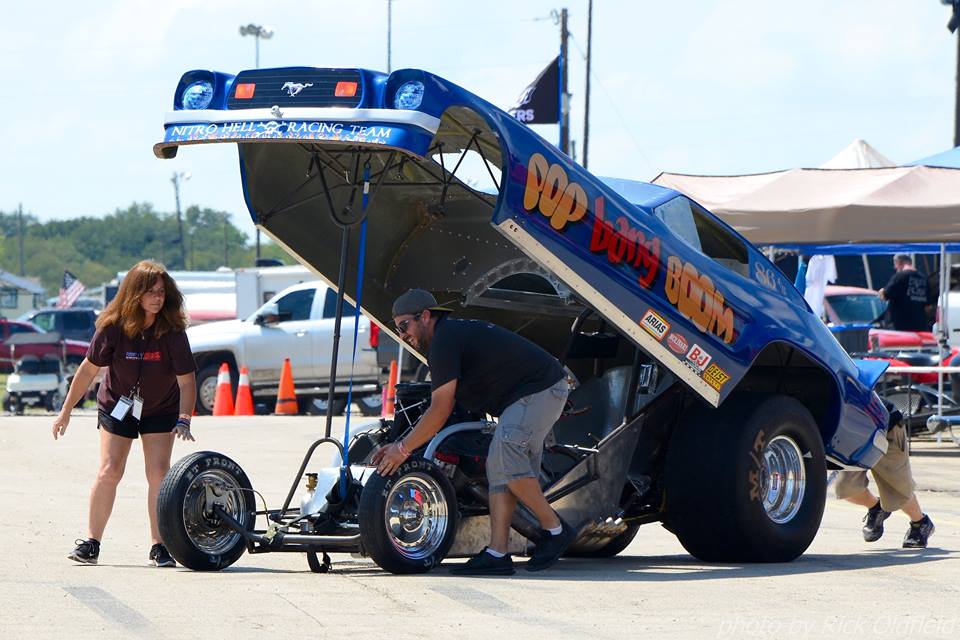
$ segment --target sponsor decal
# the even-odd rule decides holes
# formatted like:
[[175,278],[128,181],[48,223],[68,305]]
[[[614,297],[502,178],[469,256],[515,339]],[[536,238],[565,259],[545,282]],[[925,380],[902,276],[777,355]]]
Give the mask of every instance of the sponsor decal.
[[686,356],[686,358],[699,372],[703,372],[712,359],[711,355],[707,353],[704,349],[697,344],[693,344]]
[[649,308],[640,321],[641,326],[657,339],[662,341],[665,334],[669,331],[670,325],[659,315]]
[[207,140],[236,139],[304,139],[382,144],[390,144],[403,131],[389,126],[364,125],[334,122],[308,121],[298,121],[282,122],[271,121],[269,122],[240,122],[173,125],[168,127],[165,137],[165,142],[183,142]]
[[[161,362],[161,351],[151,351],[142,353],[142,358],[144,362]],[[138,361],[141,359],[141,352],[125,352],[125,359],[129,361]]]
[[703,373],[703,379],[712,387],[719,392],[723,386],[730,378],[729,374],[714,363],[709,365]]
[[678,333],[669,333],[667,337],[667,343],[671,350],[680,355],[684,355],[688,352],[689,346],[685,337]]
[[313,83],[296,83],[287,81],[282,87],[280,91],[286,91],[290,97],[294,97],[298,95],[303,89],[314,86]]
[[624,263],[638,270],[638,281],[642,287],[649,288],[656,278],[660,262],[660,239],[655,237],[648,240],[645,234],[631,225],[626,216],[620,216],[614,225],[604,219],[604,198],[600,195],[595,202],[595,215],[589,250],[594,253],[606,252],[608,262],[615,265]]
[[667,261],[667,270],[665,286],[665,293],[668,301],[676,307],[681,314],[693,322],[700,331],[710,333],[720,338],[727,344],[731,344],[736,337],[733,310],[725,304],[725,299],[722,293],[716,289],[711,279],[706,274],[702,274],[690,263],[686,263],[676,256],[670,256]]
[[578,183],[570,182],[566,173],[562,166],[558,164],[551,165],[541,153],[534,153],[528,162],[526,183],[523,200],[523,208],[528,211],[538,209],[541,214],[549,218],[551,227],[561,232],[568,223],[580,221],[587,212],[588,198],[586,192]]
[[774,267],[768,268],[761,264],[756,264],[754,274],[754,279],[763,286],[767,288],[782,294],[786,293],[784,285],[781,279],[774,272]]

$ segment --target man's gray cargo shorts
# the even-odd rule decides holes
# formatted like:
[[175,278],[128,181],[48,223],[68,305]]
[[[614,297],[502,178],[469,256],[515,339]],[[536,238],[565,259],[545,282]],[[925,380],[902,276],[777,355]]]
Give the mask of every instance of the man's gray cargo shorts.
[[507,407],[500,417],[490,447],[486,467],[490,493],[501,493],[507,491],[507,483],[518,479],[539,477],[544,441],[561,415],[569,392],[569,383],[563,378],[552,386],[542,391],[521,398]]

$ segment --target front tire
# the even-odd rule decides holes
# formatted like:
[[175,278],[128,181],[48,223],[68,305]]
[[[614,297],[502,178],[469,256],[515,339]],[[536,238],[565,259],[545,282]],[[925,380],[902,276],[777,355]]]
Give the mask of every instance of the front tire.
[[743,395],[729,399],[719,410],[700,406],[688,412],[671,439],[667,456],[665,526],[676,534],[685,549],[700,560],[718,562],[788,562],[801,555],[814,539],[822,519],[826,493],[826,465],[822,439],[812,416],[802,404],[789,396]]
[[439,565],[449,551],[456,533],[459,517],[454,488],[445,474],[433,463],[418,457],[408,459],[395,474],[386,477],[376,473],[366,482],[361,496],[358,514],[362,544],[375,562],[382,568],[394,574],[423,573]]
[[243,553],[246,547],[245,540],[241,534],[228,526],[212,509],[217,504],[248,531],[253,530],[255,519],[254,498],[250,481],[237,463],[222,454],[205,451],[188,455],[173,465],[166,475],[160,489],[157,505],[157,515],[160,534],[169,552],[182,566],[201,571],[220,570],[233,564]]

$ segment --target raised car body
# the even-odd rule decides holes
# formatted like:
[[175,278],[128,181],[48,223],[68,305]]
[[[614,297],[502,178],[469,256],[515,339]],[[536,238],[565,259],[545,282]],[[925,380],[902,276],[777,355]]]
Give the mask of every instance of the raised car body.
[[[427,288],[458,317],[493,321],[536,342],[562,359],[581,383],[554,429],[559,449],[545,459],[546,497],[579,530],[576,553],[615,555],[644,522],[662,521],[693,554],[709,560],[786,561],[804,552],[819,527],[825,493],[826,459],[836,466],[871,467],[886,450],[887,411],[872,389],[886,365],[874,362],[854,363],[783,275],[742,237],[681,193],[645,183],[595,177],[501,110],[440,77],[412,68],[385,74],[366,70],[293,67],[226,74],[194,70],[183,75],[155,155],[169,159],[184,144],[238,142],[244,196],[255,223],[332,285],[395,338],[390,305],[407,288]],[[368,476],[355,512],[346,498],[336,504],[305,498],[300,520],[284,521],[280,542],[254,533],[244,535],[251,552],[299,544],[314,550],[360,546],[391,572],[426,571],[447,554],[478,551],[485,515],[482,434],[489,425],[476,417],[461,417],[450,424],[394,477]],[[237,464],[212,455],[182,462],[171,474],[163,514],[180,520],[194,498],[195,464]],[[370,447],[393,440],[403,428],[400,411],[361,446],[348,447],[350,461],[369,460]],[[221,556],[208,561],[186,540],[182,552],[196,568],[221,568]],[[233,531],[243,532],[253,513],[235,508]],[[535,539],[536,524],[513,522],[514,530]],[[240,496],[247,480],[239,471],[231,480]],[[277,517],[285,518],[294,488]],[[409,494],[429,497],[409,505]],[[476,169],[468,182],[464,166]]]

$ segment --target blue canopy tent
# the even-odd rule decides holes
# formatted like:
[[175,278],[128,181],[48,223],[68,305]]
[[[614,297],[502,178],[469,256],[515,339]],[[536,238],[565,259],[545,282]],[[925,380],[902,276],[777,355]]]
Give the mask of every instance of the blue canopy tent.
[[954,148],[944,152],[918,160],[908,163],[904,166],[923,166],[947,168],[955,168],[960,169],[960,146]]

